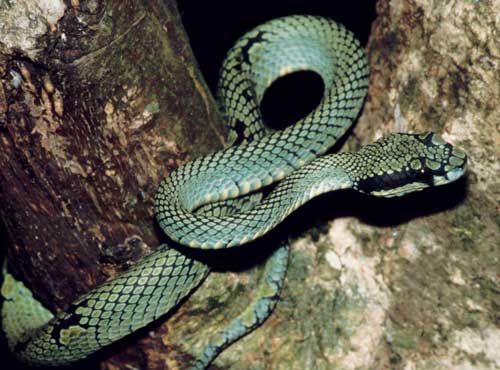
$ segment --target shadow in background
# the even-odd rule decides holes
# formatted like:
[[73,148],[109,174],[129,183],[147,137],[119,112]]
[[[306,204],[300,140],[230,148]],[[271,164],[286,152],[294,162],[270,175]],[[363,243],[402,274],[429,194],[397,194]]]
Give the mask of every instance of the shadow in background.
[[264,1],[260,0],[248,1],[220,0],[211,2],[195,0],[179,0],[178,3],[184,25],[188,34],[193,51],[209,86],[214,93],[216,87],[219,69],[226,53],[239,37],[251,29],[269,20],[288,15],[301,14],[319,15],[330,18],[341,23],[356,34],[362,45],[366,45],[371,28],[371,24],[376,17],[375,6],[375,1],[371,0],[359,2],[339,2],[320,0],[282,0]]
[[[239,1],[223,0],[212,2],[193,0],[179,0],[179,7],[184,25],[188,34],[193,51],[205,79],[211,91],[215,96],[219,71],[227,52],[239,37],[253,28],[269,20],[288,15],[301,14],[319,15],[330,18],[341,23],[354,33],[362,45],[366,45],[371,28],[371,24],[376,17],[375,1],[363,1],[361,7],[359,2],[353,3],[312,0]],[[276,81],[265,94],[261,107],[266,124],[274,128],[283,128],[303,117],[319,104],[323,91],[323,83],[320,77],[312,72],[297,72]]]

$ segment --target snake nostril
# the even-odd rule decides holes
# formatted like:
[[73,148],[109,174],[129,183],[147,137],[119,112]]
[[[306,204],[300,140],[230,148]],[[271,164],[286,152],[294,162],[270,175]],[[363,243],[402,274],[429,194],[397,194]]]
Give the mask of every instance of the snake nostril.
[[324,93],[324,86],[322,78],[316,73],[312,71],[297,71],[279,78],[267,89],[261,103],[261,110],[264,122],[269,127],[276,130],[283,129],[304,117],[319,105]]

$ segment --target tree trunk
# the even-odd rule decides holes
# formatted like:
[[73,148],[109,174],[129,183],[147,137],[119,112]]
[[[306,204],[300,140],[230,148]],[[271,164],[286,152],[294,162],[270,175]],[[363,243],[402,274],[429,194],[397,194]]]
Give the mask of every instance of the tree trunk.
[[[155,248],[160,235],[152,213],[153,196],[161,179],[185,161],[221,148],[224,142],[224,132],[214,101],[198,71],[174,1],[75,1],[59,1],[0,2],[1,35],[0,84],[0,182],[1,216],[10,239],[8,258],[15,272],[24,279],[42,301],[52,310],[60,310],[82,293],[111,277]],[[155,364],[154,352],[165,351],[161,339],[143,339],[118,360],[110,360],[110,364],[130,365],[139,368],[165,368]]]
[[[253,369],[500,369],[498,311],[500,305],[498,275],[498,146],[500,30],[498,0],[431,2],[380,0],[367,49],[371,70],[370,90],[363,112],[347,147],[354,148],[392,131],[435,131],[466,151],[470,160],[468,181],[401,199],[377,200],[348,192],[330,195],[299,210],[283,227],[295,237],[286,284],[276,310],[263,326],[223,352],[212,368]],[[51,309],[62,309],[78,295],[114,275],[154,249],[161,237],[152,216],[152,199],[159,181],[180,163],[224,146],[224,131],[213,100],[198,71],[174,1],[61,1],[37,2],[0,3],[0,73],[2,84],[0,88],[0,212],[11,241],[8,257],[15,270]],[[102,369],[184,369],[200,350],[207,335],[221,327],[248,304],[260,272],[257,267],[246,274],[213,272],[199,290],[162,324],[122,342],[103,354]]]

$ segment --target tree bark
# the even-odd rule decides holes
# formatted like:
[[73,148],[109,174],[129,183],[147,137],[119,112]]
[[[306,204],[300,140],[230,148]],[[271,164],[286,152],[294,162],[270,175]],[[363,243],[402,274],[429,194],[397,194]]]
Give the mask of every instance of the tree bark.
[[[441,2],[380,0],[367,49],[371,70],[369,97],[347,147],[355,148],[392,131],[435,131],[466,151],[470,159],[468,180],[450,186],[395,200],[377,200],[348,192],[330,195],[303,208],[282,228],[295,237],[285,288],[276,310],[263,326],[223,352],[212,368],[253,369],[500,369],[497,344],[500,340],[497,314],[500,303],[498,277],[498,200],[500,89],[497,79],[500,59],[498,1],[455,1]],[[105,1],[101,2],[55,1],[45,9],[40,1],[0,6],[2,24],[0,50],[0,166],[1,215],[11,240],[8,259],[50,309],[61,309],[78,295],[115,274],[154,249],[161,237],[152,217],[152,198],[160,180],[183,162],[224,146],[224,131],[213,100],[198,71],[173,1]],[[222,327],[248,304],[259,275],[258,267],[244,273],[217,271],[166,321],[110,349],[103,357],[114,355],[101,364],[102,369],[142,368],[155,369],[187,368],[193,356],[200,351],[207,336]],[[30,21],[30,33],[18,27]]]
[[[1,216],[10,239],[8,258],[15,272],[24,279],[42,301],[52,310],[62,309],[80,294],[111,277],[155,248],[160,236],[152,212],[153,197],[160,180],[185,161],[221,148],[224,142],[224,130],[213,100],[199,73],[174,1],[67,1],[0,2],[1,35],[0,84],[0,182]],[[110,361],[111,366],[159,369],[149,357],[161,341],[153,339],[143,341],[126,353],[143,353]]]

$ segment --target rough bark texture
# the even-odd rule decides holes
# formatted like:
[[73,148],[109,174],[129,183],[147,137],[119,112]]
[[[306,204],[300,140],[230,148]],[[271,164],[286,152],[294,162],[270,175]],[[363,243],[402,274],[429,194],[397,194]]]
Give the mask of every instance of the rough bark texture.
[[[8,256],[15,271],[26,280],[41,299],[51,309],[61,309],[83,292],[117,273],[135,260],[154,249],[160,236],[152,214],[152,199],[160,180],[182,162],[220,148],[223,143],[223,129],[212,98],[198,71],[174,1],[118,1],[40,1],[0,2],[0,168],[1,216],[11,240]],[[120,359],[121,363],[140,368],[150,367],[147,356],[154,345],[145,340],[136,359]]]
[[[436,131],[469,153],[470,161],[468,181],[403,199],[382,201],[347,193],[328,196],[306,207],[282,227],[295,237],[286,285],[275,313],[263,326],[224,352],[212,368],[255,369],[500,369],[498,314],[499,306],[498,245],[498,146],[500,30],[498,1],[381,1],[367,50],[372,70],[368,100],[348,146],[354,148],[391,131]],[[0,113],[1,213],[12,241],[9,257],[16,269],[51,308],[60,309],[78,295],[153,249],[159,237],[151,215],[151,200],[159,180],[180,163],[222,146],[222,129],[212,100],[197,70],[173,3],[128,1],[52,3],[49,9],[21,2],[0,9],[16,23],[0,23],[2,38],[0,45]],[[116,355],[100,366],[106,369],[141,368],[157,369],[186,368],[211,333],[222,327],[248,303],[260,273],[258,267],[246,273],[212,273],[200,289],[163,324],[155,326],[106,353]],[[29,20],[31,33],[15,31]]]
[[[428,199],[424,193],[420,198],[428,211],[445,210],[392,228],[370,230],[366,235],[382,248],[371,259],[378,268],[375,278],[381,278],[379,286],[389,300],[387,305],[381,305],[383,316],[372,347],[372,359],[363,367],[409,369],[500,369],[500,332],[498,317],[500,300],[499,269],[499,166],[500,70],[500,1],[454,1],[432,2],[420,1],[378,1],[378,19],[374,25],[368,50],[372,69],[369,98],[356,131],[365,143],[385,132],[432,130],[441,133],[445,139],[464,149],[469,157],[468,182],[441,189]],[[364,227],[352,223],[350,229],[353,234]]]

